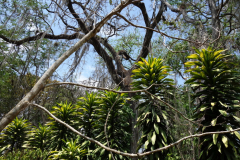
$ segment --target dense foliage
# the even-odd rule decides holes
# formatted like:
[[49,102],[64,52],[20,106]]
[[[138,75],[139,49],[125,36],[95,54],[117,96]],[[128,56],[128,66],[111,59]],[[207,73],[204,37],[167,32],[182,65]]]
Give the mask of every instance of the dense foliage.
[[1,151],[12,151],[15,149],[21,149],[23,144],[26,139],[27,132],[30,128],[29,123],[25,120],[21,118],[16,118],[11,124],[7,126],[5,130],[1,133],[0,139],[0,143]]
[[[138,107],[139,109],[139,115],[137,125],[140,129],[142,133],[141,132],[141,137],[139,141],[138,148],[139,150],[144,143],[144,151],[150,151],[158,148],[163,147],[169,144],[173,141],[172,136],[169,131],[169,120],[170,116],[166,109],[166,105],[160,103],[152,96],[145,93],[139,94],[139,99],[143,101]],[[148,60],[143,59],[136,64],[139,68],[133,71],[133,76],[132,76],[135,81],[132,83],[135,90],[142,90],[148,88],[148,92],[166,101],[167,93],[169,90],[173,80],[168,78],[167,77],[170,70],[169,67],[163,65],[162,59],[158,59],[150,57]],[[164,159],[169,151],[159,152],[149,156],[149,159],[153,160],[154,159],[158,160],[160,159]]]
[[[235,115],[239,108],[238,102],[239,98],[238,75],[236,71],[231,70],[230,55],[224,54],[219,51],[210,48],[196,51],[197,53],[186,57],[193,60],[184,64],[189,70],[191,78],[185,82],[190,84],[193,90],[193,103],[194,111],[193,118],[198,124],[196,132],[226,131],[239,127],[239,118]],[[138,68],[133,71],[133,80],[132,85],[135,90],[142,90],[144,91],[135,95],[133,99],[141,101],[138,107],[139,112],[136,126],[141,130],[141,137],[138,142],[138,150],[145,152],[160,148],[172,143],[176,136],[172,134],[176,132],[175,125],[176,121],[174,120],[172,111],[168,107],[175,104],[173,92],[173,80],[168,78],[170,72],[170,68],[163,65],[163,59],[149,57],[148,60],[144,59],[137,63]],[[128,121],[131,116],[134,116],[127,102],[127,95],[115,93],[110,91],[91,93],[86,92],[85,97],[80,98],[76,105],[66,102],[62,102],[52,108],[52,113],[57,117],[75,128],[87,136],[95,139],[107,146],[111,148],[130,153],[131,126]],[[57,159],[64,159],[71,157],[70,159],[128,159],[128,158],[109,152],[93,143],[78,136],[73,133],[67,128],[50,117],[46,124],[30,127],[28,120],[16,118],[4,131],[1,135],[1,151],[4,157],[10,152],[24,148],[35,149],[39,149],[50,158]],[[200,144],[200,159],[216,159],[216,157],[222,157],[222,159],[236,159],[239,154],[239,144],[240,134],[237,132],[226,134],[216,134],[200,137],[199,141],[194,142]],[[176,149],[171,148],[167,150],[155,153],[145,157],[148,159],[170,159],[179,157]]]
[[[194,114],[193,118],[200,123],[197,130],[199,132],[204,132],[225,131],[235,129],[240,127],[239,120],[240,120],[235,114],[240,109],[239,102],[240,98],[239,95],[240,91],[239,84],[239,78],[237,74],[234,70],[229,67],[230,66],[229,55],[221,53],[223,50],[214,50],[210,48],[200,50],[196,50],[197,53],[186,57],[193,60],[185,63],[186,67],[195,66],[187,71],[193,76],[185,82],[190,84],[195,92],[192,99],[196,100],[197,105],[196,105]],[[240,135],[236,130],[234,133],[228,134],[215,134],[201,137],[199,142],[200,146],[200,160],[212,159],[233,160],[237,159],[236,156],[240,154]]]

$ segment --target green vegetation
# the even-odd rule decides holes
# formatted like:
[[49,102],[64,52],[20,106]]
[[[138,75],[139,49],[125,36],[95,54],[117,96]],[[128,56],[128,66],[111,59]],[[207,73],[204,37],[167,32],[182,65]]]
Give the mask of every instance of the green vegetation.
[[[195,128],[195,133],[203,132],[228,131],[239,127],[239,119],[236,115],[239,110],[239,95],[240,91],[239,85],[238,72],[230,69],[231,64],[227,62],[231,59],[231,55],[223,54],[221,50],[214,50],[209,47],[208,49],[196,50],[197,53],[191,55],[186,58],[193,59],[184,64],[190,69],[186,70],[191,74],[191,78],[185,82],[193,88],[192,97],[192,104],[194,112],[192,117],[195,122],[199,123]],[[139,110],[136,127],[141,131],[141,137],[138,142],[138,150],[146,152],[169,145],[179,136],[173,134],[178,132],[177,122],[173,117],[173,112],[169,109],[168,105],[172,105],[180,104],[174,98],[173,80],[168,77],[171,71],[170,67],[163,65],[163,59],[149,57],[148,60],[144,59],[136,64],[138,68],[134,70],[132,76],[133,80],[132,85],[134,90],[146,90],[147,92],[138,93],[133,97],[140,102],[138,109]],[[130,159],[105,150],[93,143],[78,136],[72,132],[66,127],[49,117],[48,123],[31,127],[30,123],[22,118],[17,118],[4,130],[0,136],[2,158],[6,158],[13,159],[18,156],[26,158],[35,157],[50,159],[71,159],[82,160],[87,159],[91,160],[95,159],[100,160],[107,159],[111,160]],[[127,94],[120,94],[109,91],[102,92],[90,93],[86,92],[85,97],[80,97],[76,105],[69,103],[60,103],[56,106],[52,107],[52,114],[81,132],[82,133],[97,140],[103,144],[117,150],[130,153],[131,127],[128,121],[130,117],[134,116],[127,102],[128,98]],[[238,132],[224,134],[216,134],[203,136],[193,142],[187,141],[188,145],[194,142],[195,146],[200,145],[199,160],[208,159],[230,159],[234,160],[239,156],[240,136]],[[163,151],[157,152],[145,157],[150,160],[157,159],[180,159],[180,157],[186,157],[175,147]],[[27,149],[30,149],[29,153],[25,153]],[[184,99],[184,93],[181,97]],[[185,108],[187,110],[189,106]]]
[[[138,106],[139,110],[139,113],[137,125],[141,131],[141,137],[138,143],[138,149],[140,149],[144,143],[144,151],[150,151],[159,148],[163,147],[173,142],[172,136],[169,131],[169,122],[170,114],[164,104],[158,102],[154,97],[148,94],[144,93],[139,95],[138,94],[139,99],[145,101]],[[167,100],[167,92],[170,90],[173,80],[168,78],[167,77],[170,70],[168,66],[164,66],[162,59],[158,59],[150,57],[148,60],[143,59],[136,64],[139,68],[133,71],[133,75],[132,77],[135,81],[132,83],[135,90],[140,90],[147,89],[149,86],[148,92],[155,96],[162,99]],[[166,157],[169,150],[165,150],[167,151],[159,152],[149,156],[149,159],[153,160],[154,159],[158,160],[163,159]]]
[[[1,0],[0,6],[0,159],[43,160],[48,159],[99,160],[236,160],[240,159],[240,20],[240,0],[235,0],[135,0],[109,0],[105,1],[87,0],[62,0],[58,1],[40,0]],[[49,112],[65,123],[64,125],[50,116]],[[78,133],[72,132],[66,124],[72,126]],[[116,152],[124,152],[129,156],[123,156]],[[81,134],[90,138],[85,139]]]
[[[187,57],[188,58],[194,60],[185,63],[186,67],[195,66],[187,71],[193,76],[185,82],[192,85],[191,86],[195,92],[192,98],[198,102],[195,108],[195,111],[193,116],[194,120],[199,121],[201,125],[199,125],[197,132],[201,132],[227,131],[238,128],[240,127],[239,118],[235,116],[236,112],[239,111],[239,95],[240,91],[239,84],[239,79],[237,76],[237,72],[233,71],[229,66],[229,60],[230,55],[222,54],[223,50],[214,50],[210,48],[200,50],[196,50],[197,54],[193,54]],[[208,159],[211,160],[219,159],[223,160],[227,159],[232,160],[238,159],[235,156],[240,154],[240,135],[236,130],[234,133],[228,134],[218,134],[208,135],[200,138],[199,145],[200,143],[200,160],[204,160]]]

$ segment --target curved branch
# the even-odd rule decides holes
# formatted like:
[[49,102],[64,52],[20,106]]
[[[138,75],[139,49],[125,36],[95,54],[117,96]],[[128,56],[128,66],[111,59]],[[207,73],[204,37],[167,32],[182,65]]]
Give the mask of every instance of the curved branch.
[[181,12],[179,8],[175,8],[167,2],[165,1],[167,0],[161,0],[161,2],[165,4],[171,11],[177,13]]
[[19,40],[13,40],[8,38],[3,35],[0,35],[0,39],[1,38],[5,41],[12,44],[20,45],[26,42],[28,42],[38,40],[42,38],[53,39],[53,40],[56,39],[56,40],[59,39],[65,39],[70,40],[78,38],[83,38],[81,37],[85,36],[79,33],[75,33],[71,35],[62,34],[58,35],[54,35],[50,34],[39,33],[39,34],[34,36],[23,38],[25,39]]
[[[113,63],[112,59],[102,47],[98,40],[94,37],[92,37],[90,41],[90,42],[94,47],[94,48],[97,52],[103,59],[107,65],[108,70],[113,80],[117,83],[119,83],[121,81],[121,77],[118,76],[117,72]],[[79,25],[82,29],[84,33],[88,33],[89,31],[78,15],[73,8],[71,0],[70,2],[69,0],[68,7],[70,11],[77,21]],[[128,1],[125,3],[121,3],[124,7],[118,9],[115,14],[120,11],[126,6],[131,3],[132,3],[132,1]],[[96,25],[96,26],[97,27],[99,24]],[[105,24],[107,23],[106,21]],[[90,27],[89,25],[88,27]],[[121,68],[123,68],[122,66]],[[118,67],[119,69],[119,66]]]
[[136,6],[141,10],[144,20],[146,26],[149,27],[150,25],[149,19],[146,8],[144,3],[140,2],[133,4]]
[[126,77],[127,72],[124,68],[118,55],[117,54],[117,53],[113,47],[105,40],[103,40],[99,37],[97,35],[97,37],[104,46],[109,50],[113,57],[116,63],[117,67],[117,72],[120,76],[121,75],[122,78]]
[[[147,30],[145,34],[144,41],[142,46],[143,46],[138,57],[137,56],[137,61],[139,61],[141,57],[144,58],[146,58],[149,52],[149,48],[151,40],[153,33],[153,31],[151,30]],[[153,23],[150,26],[150,28],[154,29],[159,21],[161,20],[162,15],[165,10],[164,4],[162,3],[161,2],[161,6],[156,17],[153,19]],[[131,68],[133,69],[135,66],[135,65]]]
[[145,29],[153,31],[159,33],[164,36],[174,39],[181,40],[197,44],[197,45],[201,43],[197,42],[181,38],[174,37],[166,34],[162,32],[149,27],[147,27],[136,25],[129,21],[123,16],[121,14],[117,13],[116,15],[117,15],[133,26],[136,27]]
[[84,138],[98,145],[104,149],[110,152],[124,156],[130,157],[132,158],[136,157],[138,158],[142,157],[158,152],[168,149],[176,145],[185,140],[196,137],[201,137],[206,135],[219,134],[223,134],[230,133],[238,131],[240,131],[240,128],[235,129],[230,131],[224,131],[212,132],[208,132],[200,134],[198,134],[187,136],[183,138],[179,139],[179,140],[164,147],[156,149],[155,150],[142,153],[137,153],[137,154],[122,152],[108,147],[104,145],[98,141],[93,139],[89,137],[84,135],[66,123],[62,121],[49,112],[47,109],[37,104],[34,104],[27,102],[28,105],[32,105],[35,106],[44,111],[55,120],[69,129],[83,138]]
[[96,89],[106,91],[110,91],[116,93],[134,93],[145,92],[145,93],[150,95],[154,97],[154,98],[168,106],[168,107],[178,113],[182,116],[188,121],[195,124],[200,125],[202,125],[191,120],[185,116],[180,112],[176,109],[166,102],[160,99],[154,95],[153,95],[146,90],[150,89],[152,86],[156,86],[158,84],[153,84],[145,89],[141,90],[129,91],[117,91],[113,89],[104,88],[91,86],[88,86],[76,83],[68,82],[60,82],[56,83],[46,84],[45,87],[48,87],[56,85],[74,85],[87,88]]
[[184,20],[189,23],[193,23],[196,24],[197,20],[193,19],[188,16],[187,17],[187,13],[185,9],[184,8],[180,9],[182,8],[175,8],[165,0],[161,0],[161,2],[165,4],[172,12],[178,13],[182,13],[183,17]]
[[80,26],[84,33],[88,33],[89,31],[78,15],[73,8],[71,0],[68,0],[68,5],[67,5],[69,10],[73,16],[77,21],[79,26]]

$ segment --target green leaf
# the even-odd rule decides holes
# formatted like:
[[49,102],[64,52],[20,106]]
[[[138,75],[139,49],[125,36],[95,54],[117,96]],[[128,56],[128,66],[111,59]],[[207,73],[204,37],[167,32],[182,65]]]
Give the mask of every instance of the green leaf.
[[166,120],[167,120],[167,116],[163,113],[162,114],[163,118]]
[[211,102],[211,106],[215,106],[216,102]]
[[222,141],[224,144],[227,149],[228,147],[228,138],[226,136],[222,136]]
[[189,59],[197,59],[198,57],[198,55],[196,54],[192,54],[186,57]]
[[229,116],[227,112],[223,110],[219,110],[219,111],[223,116],[228,117]]
[[221,105],[227,108],[229,106],[225,104],[224,104],[220,101],[219,101]]
[[154,131],[151,139],[152,140],[152,144],[154,145],[156,140],[156,135]]
[[147,119],[147,125],[149,123],[150,119]]
[[146,142],[145,140],[145,145],[144,147],[146,150],[149,143],[148,139]]
[[100,156],[102,156],[104,154],[105,150],[106,149],[102,149],[101,153],[100,151]]
[[240,122],[240,118],[235,116],[232,116],[237,120],[235,121]]
[[207,107],[204,107],[199,110],[202,111],[203,111],[207,109]]
[[192,84],[191,87],[197,87],[201,85],[202,84]]
[[161,134],[163,137],[165,142],[167,142],[167,139],[165,131],[161,130]]
[[160,119],[158,115],[156,115],[157,119],[157,122],[160,123]]
[[196,61],[188,61],[190,62],[186,62],[185,65],[186,67],[190,67],[196,64]]
[[202,129],[202,132],[205,130],[206,126],[205,125]]
[[213,134],[213,142],[216,146],[217,142],[218,134]]
[[146,116],[150,114],[152,112],[147,112],[142,119],[143,121],[146,117]]
[[221,144],[219,143],[217,144],[218,148],[218,150],[221,154]]
[[238,138],[240,141],[240,133],[239,135],[238,131],[235,131],[234,133]]
[[154,128],[157,134],[159,134],[159,130],[158,127],[154,122]]
[[211,121],[212,126],[215,126],[217,121],[217,118]]

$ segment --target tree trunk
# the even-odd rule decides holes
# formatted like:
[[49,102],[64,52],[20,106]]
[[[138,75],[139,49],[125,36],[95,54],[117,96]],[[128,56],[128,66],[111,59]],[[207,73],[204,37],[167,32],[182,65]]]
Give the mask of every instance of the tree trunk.
[[[136,127],[135,126],[137,122],[138,112],[137,108],[138,106],[138,101],[135,101],[131,100],[127,102],[130,104],[130,108],[132,109],[134,116],[130,118],[129,122],[130,122],[132,134],[131,144],[131,148],[130,152],[133,153],[137,153],[137,143],[139,139],[139,129]],[[123,82],[123,86],[122,90],[125,91],[130,91],[131,89],[131,71],[130,69],[127,73],[127,75],[124,79]],[[136,93],[129,93],[128,97],[132,98]],[[138,158],[136,157],[134,158],[131,159],[133,160],[137,160]]]
[[[132,134],[131,145],[131,153],[137,153],[137,143],[139,139],[139,131],[138,127],[135,127],[135,126],[137,122],[138,112],[137,110],[138,102],[134,101],[131,101],[130,104],[131,104],[131,108],[133,111],[134,115],[130,121],[131,123]],[[132,158],[132,160],[136,160],[139,158]]]

